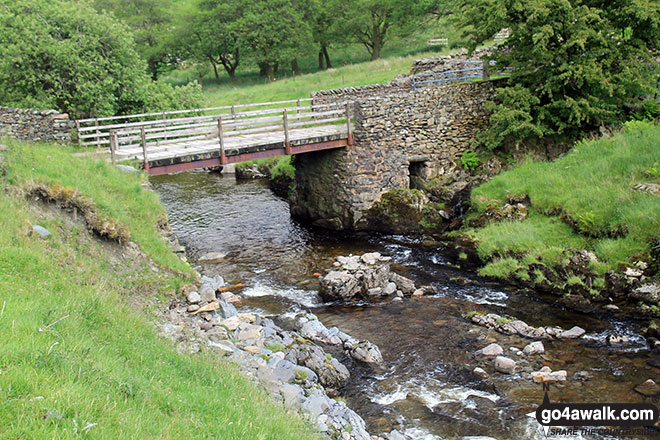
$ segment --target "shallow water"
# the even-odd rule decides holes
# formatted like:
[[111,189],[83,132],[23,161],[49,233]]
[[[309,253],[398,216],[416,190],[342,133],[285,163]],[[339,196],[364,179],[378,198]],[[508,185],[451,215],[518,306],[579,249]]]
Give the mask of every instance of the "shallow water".
[[[536,371],[546,362],[553,370],[566,369],[570,377],[578,371],[588,371],[594,379],[584,382],[572,380],[550,389],[550,400],[582,402],[638,402],[644,399],[631,388],[649,378],[657,379],[660,371],[647,363],[651,357],[635,323],[624,321],[606,321],[560,309],[536,294],[518,291],[486,281],[453,265],[453,249],[442,243],[427,243],[401,236],[384,236],[364,234],[341,234],[302,225],[289,217],[288,202],[273,195],[263,181],[238,182],[232,177],[202,172],[193,172],[152,178],[152,182],[168,211],[170,224],[192,260],[206,252],[224,252],[228,261],[205,269],[221,273],[229,282],[244,282],[248,287],[242,292],[247,307],[272,314],[311,307],[327,327],[336,326],[358,338],[371,340],[381,348],[386,366],[381,372],[357,364],[351,367],[352,379],[341,394],[366,421],[371,432],[380,433],[397,429],[419,439],[454,438],[471,435],[486,435],[501,439],[543,438],[536,421],[524,416],[542,402],[543,392],[541,386],[518,376],[494,375],[491,386],[477,379],[469,372],[478,364],[471,358],[473,352],[495,340],[504,347],[523,347],[530,341],[501,335],[469,323],[462,315],[473,310],[503,312],[524,320],[531,325],[557,325],[567,328],[577,324],[587,330],[589,336],[580,342],[546,342],[546,355],[532,361]],[[394,303],[343,305],[321,305],[317,294],[318,282],[314,273],[328,269],[337,255],[359,254],[375,250],[393,257],[396,270],[415,280],[418,285],[431,284],[437,291],[436,295]],[[602,341],[611,333],[628,336],[629,342],[621,347],[606,347]]]

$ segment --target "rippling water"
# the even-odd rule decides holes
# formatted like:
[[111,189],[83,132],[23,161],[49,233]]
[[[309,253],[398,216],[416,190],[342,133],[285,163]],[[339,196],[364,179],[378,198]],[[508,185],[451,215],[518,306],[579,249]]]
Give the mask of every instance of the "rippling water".
[[[590,335],[584,342],[547,342],[545,356],[536,358],[534,366],[538,369],[546,362],[553,370],[566,369],[570,376],[583,369],[594,377],[588,382],[570,381],[552,388],[550,398],[576,402],[599,401],[635,402],[643,400],[631,388],[649,378],[657,378],[660,370],[646,364],[650,357],[644,340],[631,322],[607,322],[552,306],[535,295],[515,291],[483,280],[452,265],[452,250],[441,243],[427,243],[401,236],[386,237],[366,234],[341,234],[304,226],[289,218],[288,202],[273,195],[262,181],[238,182],[232,177],[199,172],[152,178],[153,183],[167,209],[171,225],[192,260],[206,252],[222,252],[228,255],[227,261],[211,268],[232,282],[244,282],[248,287],[242,292],[248,307],[270,313],[311,308],[328,327],[337,326],[357,337],[375,342],[382,350],[386,366],[381,372],[359,365],[351,365],[352,381],[342,392],[349,404],[365,418],[372,432],[379,433],[397,429],[419,439],[450,439],[471,435],[486,435],[501,439],[521,439],[544,438],[537,430],[538,424],[524,415],[540,404],[543,395],[541,387],[526,379],[495,376],[490,386],[474,379],[470,372],[475,365],[470,354],[494,340],[506,347],[524,347],[529,341],[497,334],[469,323],[461,315],[472,310],[505,312],[535,325],[583,326]],[[414,279],[418,285],[429,284],[436,288],[437,295],[402,302],[353,305],[321,305],[317,293],[318,282],[314,274],[330,267],[336,256],[378,251],[393,257],[396,270]],[[630,342],[620,347],[603,347],[602,340],[610,333],[627,336]]]

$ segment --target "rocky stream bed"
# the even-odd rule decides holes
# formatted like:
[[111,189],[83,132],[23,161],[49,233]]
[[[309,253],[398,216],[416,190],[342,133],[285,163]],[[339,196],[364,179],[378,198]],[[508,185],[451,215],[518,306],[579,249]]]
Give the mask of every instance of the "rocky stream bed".
[[171,225],[193,261],[201,261],[202,285],[166,312],[162,332],[180,343],[183,350],[198,350],[203,346],[235,361],[284,404],[302,411],[327,438],[458,439],[479,436],[498,439],[543,437],[537,422],[524,415],[540,404],[543,397],[542,383],[551,384],[550,399],[580,402],[598,401],[627,402],[649,401],[660,392],[656,382],[660,373],[660,358],[643,337],[637,323],[617,314],[583,314],[558,307],[544,294],[516,290],[482,280],[458,266],[450,243],[426,242],[401,236],[339,235],[302,226],[289,218],[287,205],[258,181],[238,184],[233,179],[205,173],[191,173],[154,179],[153,183],[168,209]]

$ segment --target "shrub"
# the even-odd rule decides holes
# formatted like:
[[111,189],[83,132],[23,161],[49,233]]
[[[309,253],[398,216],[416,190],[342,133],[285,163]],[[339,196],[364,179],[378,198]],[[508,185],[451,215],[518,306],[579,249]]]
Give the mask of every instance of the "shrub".
[[479,166],[481,162],[479,158],[476,153],[477,152],[471,151],[466,151],[461,157],[461,162],[464,168],[468,170],[474,170]]

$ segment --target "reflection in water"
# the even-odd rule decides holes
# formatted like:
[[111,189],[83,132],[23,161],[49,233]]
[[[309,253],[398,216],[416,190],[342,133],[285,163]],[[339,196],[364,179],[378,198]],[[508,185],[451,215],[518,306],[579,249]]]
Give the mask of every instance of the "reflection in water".
[[[543,438],[535,429],[539,426],[524,415],[541,403],[542,389],[528,378],[493,375],[492,385],[487,385],[472,374],[474,351],[496,340],[504,347],[524,347],[529,341],[497,334],[472,325],[461,316],[471,310],[504,312],[535,325],[558,325],[568,328],[576,323],[588,330],[589,336],[584,342],[546,342],[546,354],[530,360],[534,370],[548,363],[554,370],[567,369],[570,378],[579,371],[585,371],[594,378],[585,382],[573,380],[552,388],[550,398],[583,402],[604,400],[624,402],[641,400],[631,387],[649,378],[656,378],[660,370],[648,365],[649,355],[644,341],[630,322],[607,322],[554,307],[532,295],[522,294],[483,280],[450,264],[452,250],[437,243],[429,244],[400,236],[383,237],[364,234],[341,234],[303,226],[290,218],[287,201],[275,197],[261,181],[238,183],[232,178],[199,171],[151,179],[168,211],[171,226],[193,260],[207,251],[227,253],[227,262],[211,267],[231,282],[244,282],[248,287],[243,291],[248,307],[270,314],[310,307],[328,327],[337,326],[360,339],[369,339],[381,347],[386,366],[382,372],[358,365],[351,365],[352,380],[343,392],[349,404],[365,418],[371,431],[377,433],[399,429],[416,438],[457,438],[470,435],[486,435],[501,439]],[[439,292],[434,296],[394,303],[324,306],[319,303],[315,273],[330,267],[336,256],[376,251],[393,256],[394,269],[414,279],[418,285],[431,284]],[[602,340],[611,333],[628,336],[628,343],[618,347],[604,347]]]

